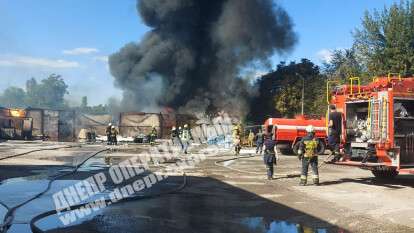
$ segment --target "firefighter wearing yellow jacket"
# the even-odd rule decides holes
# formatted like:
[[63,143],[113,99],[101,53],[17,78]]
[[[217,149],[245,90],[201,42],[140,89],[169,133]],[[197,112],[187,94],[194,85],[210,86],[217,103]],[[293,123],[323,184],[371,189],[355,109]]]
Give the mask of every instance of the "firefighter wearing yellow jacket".
[[298,153],[299,158],[302,162],[302,169],[300,185],[304,186],[307,184],[307,180],[309,165],[312,167],[313,177],[313,181],[314,185],[319,185],[318,157],[317,151],[318,143],[318,139],[315,138],[315,131],[313,125],[306,126],[307,135],[300,141]]

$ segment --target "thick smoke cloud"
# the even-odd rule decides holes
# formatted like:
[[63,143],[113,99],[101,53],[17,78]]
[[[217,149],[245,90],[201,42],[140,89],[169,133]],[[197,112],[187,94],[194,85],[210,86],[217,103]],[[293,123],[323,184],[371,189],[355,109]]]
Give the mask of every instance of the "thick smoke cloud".
[[249,66],[268,64],[268,59],[276,53],[282,54],[289,51],[296,42],[296,36],[292,29],[292,23],[286,12],[270,0],[138,0],[137,7],[139,13],[145,24],[152,28],[144,37],[141,42],[127,44],[118,52],[110,56],[109,60],[110,70],[115,79],[115,84],[124,90],[124,96],[123,105],[130,110],[154,111],[158,107],[168,106],[186,112],[212,112],[222,110],[236,114],[244,114],[247,110],[246,100],[253,93],[249,84],[245,79],[240,78],[242,70]]

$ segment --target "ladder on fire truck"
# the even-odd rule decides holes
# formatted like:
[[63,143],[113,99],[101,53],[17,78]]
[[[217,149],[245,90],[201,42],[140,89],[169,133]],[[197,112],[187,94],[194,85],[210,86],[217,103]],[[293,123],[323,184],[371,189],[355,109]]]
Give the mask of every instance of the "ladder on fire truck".
[[375,99],[374,97],[369,100],[368,105],[368,119],[367,124],[368,122],[367,129],[370,134],[370,138],[374,141],[383,141],[387,140],[388,136],[388,101],[384,98]]

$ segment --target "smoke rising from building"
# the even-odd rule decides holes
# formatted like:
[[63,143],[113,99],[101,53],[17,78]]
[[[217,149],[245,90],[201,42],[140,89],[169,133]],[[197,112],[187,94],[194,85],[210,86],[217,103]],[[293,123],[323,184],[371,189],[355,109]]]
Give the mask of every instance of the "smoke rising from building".
[[251,65],[268,64],[270,57],[276,53],[282,54],[289,51],[296,42],[296,36],[292,29],[292,23],[286,12],[270,0],[138,0],[137,9],[145,24],[152,28],[139,43],[129,43],[109,57],[110,70],[115,79],[115,84],[124,91],[123,106],[129,110],[154,111],[160,107],[167,106],[185,112],[212,112],[225,109],[228,113],[242,114],[247,111],[247,99],[252,93],[250,84],[241,77],[241,70]]

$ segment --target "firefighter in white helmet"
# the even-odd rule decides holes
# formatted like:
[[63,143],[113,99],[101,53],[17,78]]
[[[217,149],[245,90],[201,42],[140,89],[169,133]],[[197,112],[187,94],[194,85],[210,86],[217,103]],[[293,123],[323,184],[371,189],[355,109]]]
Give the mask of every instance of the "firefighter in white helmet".
[[308,171],[309,165],[311,165],[313,174],[313,181],[314,185],[319,185],[318,157],[317,150],[318,144],[318,140],[315,136],[315,130],[313,126],[309,124],[306,128],[307,135],[300,141],[299,145],[298,156],[302,163],[302,171],[301,176],[300,185],[306,185],[307,181]]
[[179,132],[178,130],[174,125],[171,130],[171,135],[172,145],[180,145],[182,146],[180,137],[179,136]]

